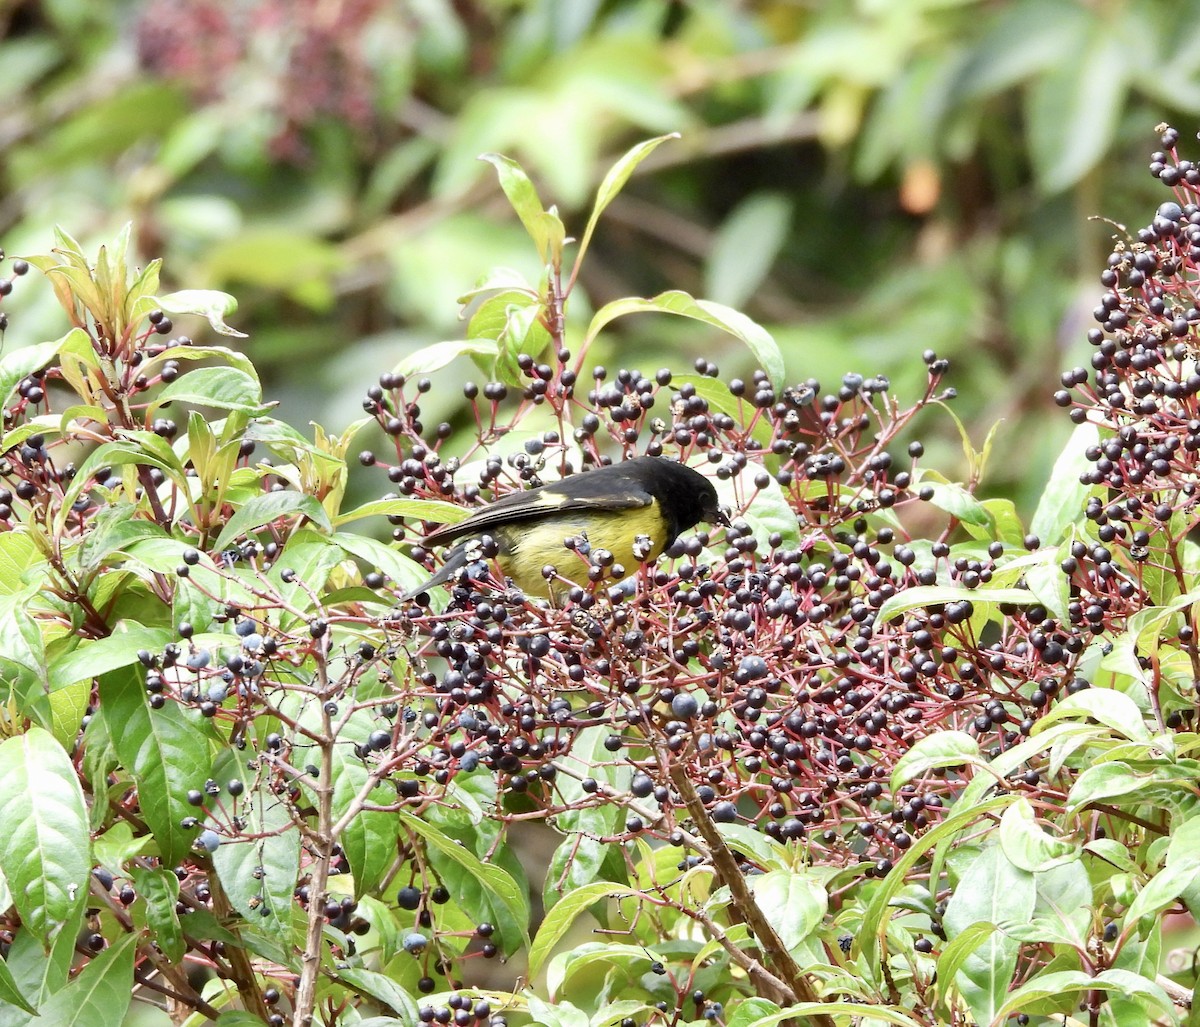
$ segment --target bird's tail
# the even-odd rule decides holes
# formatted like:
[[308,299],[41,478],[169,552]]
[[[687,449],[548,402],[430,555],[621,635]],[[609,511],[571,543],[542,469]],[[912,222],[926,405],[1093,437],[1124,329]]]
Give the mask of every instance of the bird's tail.
[[400,602],[407,602],[411,601],[421,594],[449,581],[471,561],[471,555],[468,544],[464,543],[453,548],[446,555],[445,561],[439,570],[418,586],[400,597]]

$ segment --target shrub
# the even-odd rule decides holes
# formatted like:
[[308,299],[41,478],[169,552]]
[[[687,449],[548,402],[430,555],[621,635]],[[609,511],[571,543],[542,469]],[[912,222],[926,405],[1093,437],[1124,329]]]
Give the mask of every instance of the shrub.
[[[578,339],[568,338],[563,311],[602,210],[660,138],[635,147],[605,178],[570,267],[564,226],[513,161],[488,155],[546,270],[537,283],[500,271],[466,297],[466,336],[410,355],[366,392],[363,418],[341,433],[307,436],[271,417],[250,361],[232,349],[177,335],[173,318],[203,314],[216,334],[229,334],[230,298],[200,291],[158,295],[158,264],[131,272],[123,236],[90,261],[65,233],[52,254],[11,261],[0,297],[32,267],[53,286],[72,326],[63,338],[4,356],[5,437],[0,502],[4,684],[0,997],[10,1021],[121,1023],[130,999],[169,1001],[178,1022],[549,1024],[969,1024],[1075,1015],[1095,1024],[1183,1023],[1196,971],[1166,962],[1166,914],[1197,901],[1195,713],[1200,664],[1193,604],[1200,377],[1194,366],[1200,172],[1177,156],[1167,128],[1151,169],[1176,194],[1136,238],[1117,242],[1104,275],[1092,371],[1070,369],[1055,400],[1078,425],[1027,528],[1010,500],[975,495],[989,457],[1014,441],[963,442],[972,473],[964,486],[919,465],[922,448],[906,431],[917,411],[948,398],[946,362],[926,352],[927,391],[906,407],[882,378],[848,373],[836,388],[786,383],[772,338],[739,312],[677,292],[608,303]],[[732,517],[728,527],[685,534],[659,563],[618,584],[599,552],[559,569],[577,585],[561,608],[532,600],[484,568],[419,602],[402,599],[428,572],[414,529],[459,518],[483,499],[637,452],[682,459],[711,475]],[[615,317],[657,311],[740,339],[761,366],[748,380],[722,380],[713,361],[649,372],[593,366],[588,346]],[[422,404],[457,357],[470,356],[487,380],[462,385],[467,424],[423,422]],[[347,504],[348,454],[372,421],[382,430],[357,461],[392,491],[356,507]],[[557,838],[549,860],[529,859],[537,823]],[[391,524],[390,543],[349,528]]]

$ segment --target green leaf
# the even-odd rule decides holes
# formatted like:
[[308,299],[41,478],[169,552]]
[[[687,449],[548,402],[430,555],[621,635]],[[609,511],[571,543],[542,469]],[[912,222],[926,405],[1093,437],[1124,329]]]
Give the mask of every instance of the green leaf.
[[1008,793],[967,806],[955,803],[946,819],[914,840],[914,844],[897,860],[888,876],[872,894],[865,910],[859,942],[863,958],[869,966],[873,966],[877,957],[879,940],[886,927],[884,920],[889,906],[906,883],[908,872],[924,859],[928,851],[947,842],[994,810],[1004,808],[1016,799],[1015,793]]
[[[952,992],[954,983],[965,962],[985,940],[997,931],[996,925],[989,922],[981,922],[966,927],[943,946],[937,960],[937,982],[939,993],[945,997],[946,993]],[[944,1005],[953,1005],[949,1001]]]
[[545,211],[536,189],[524,170],[516,161],[497,153],[485,153],[480,155],[479,159],[490,164],[495,168],[502,189],[526,230],[537,246],[542,263],[549,263],[543,224],[539,218]]
[[93,450],[83,462],[70,484],[64,491],[64,497],[55,516],[55,532],[62,534],[72,505],[90,485],[96,469],[106,466],[116,467],[130,465],[156,467],[177,485],[184,486],[185,473],[178,459],[165,441],[147,432],[138,435],[148,435],[166,449],[161,455],[134,441],[117,441],[105,443]]
[[375,500],[340,514],[333,521],[338,528],[352,521],[373,516],[394,516],[417,519],[437,523],[452,524],[466,519],[472,513],[471,509],[443,501],[406,497],[391,499]]
[[1094,15],[1069,50],[1073,59],[1058,62],[1041,72],[1027,87],[1025,111],[1028,150],[1040,190],[1049,196],[1074,185],[1096,166],[1112,144],[1129,85],[1130,64],[1126,58],[1127,36],[1106,18]]
[[991,527],[991,518],[985,505],[963,486],[957,483],[931,480],[932,475],[926,475],[921,484],[927,487],[933,492],[928,502],[966,524]]
[[[345,824],[338,840],[346,855],[354,881],[354,893],[357,898],[368,893],[378,885],[396,858],[399,823],[394,814],[360,808]],[[352,717],[339,734],[339,744],[333,747],[332,807],[335,820],[342,821],[370,783],[370,772],[363,760],[355,755],[352,743],[363,744],[373,729],[373,722],[365,711]],[[377,783],[371,788],[366,802],[381,805],[395,800],[395,790]]]
[[511,875],[497,866],[485,864],[463,846],[459,845],[438,829],[402,809],[394,815],[411,831],[423,838],[429,846],[460,866],[474,877],[485,891],[514,924],[517,936],[505,938],[505,949],[510,953],[527,942],[530,913],[528,896],[523,893]]
[[147,924],[152,933],[152,940],[172,963],[178,963],[182,958],[186,948],[176,907],[179,897],[179,881],[173,872],[164,869],[135,866],[127,871],[133,879],[138,897],[142,900]]
[[1039,600],[1028,590],[1016,588],[979,589],[971,590],[955,586],[932,585],[928,586],[917,586],[900,591],[881,606],[876,620],[881,623],[910,611],[953,602],[969,602],[974,605],[1007,603],[1017,605],[1035,605]]
[[214,331],[223,336],[246,338],[246,334],[229,327],[223,319],[237,311],[237,300],[231,295],[215,290],[182,290],[155,298],[160,309],[172,314],[196,314],[206,318]]
[[213,548],[219,550],[226,548],[237,539],[281,518],[299,516],[304,516],[328,533],[333,529],[328,515],[316,497],[293,491],[281,491],[256,496],[243,505],[226,523]]
[[1005,811],[1001,818],[999,833],[999,841],[1005,856],[1014,867],[1030,872],[1046,871],[1054,867],[1077,861],[1081,855],[1080,845],[1064,839],[1055,838],[1037,825],[1032,805],[1023,796]]
[[1093,464],[1086,460],[1085,453],[1088,448],[1096,445],[1099,440],[1099,429],[1091,422],[1084,422],[1075,428],[1057,459],[1030,523],[1030,529],[1044,544],[1055,544],[1064,538],[1068,529],[1082,517],[1085,504],[1093,488],[1080,482],[1080,474],[1092,468]]
[[796,956],[802,945],[821,922],[828,908],[828,897],[824,885],[810,874],[803,871],[777,869],[749,878],[755,900],[788,951]]
[[1065,697],[1039,719],[1036,730],[1043,730],[1060,720],[1090,718],[1108,727],[1119,737],[1135,741],[1148,742],[1152,736],[1145,722],[1143,713],[1134,700],[1127,695],[1114,689],[1097,687],[1083,690]]
[[361,993],[369,996],[390,1009],[402,1019],[389,1022],[405,1027],[419,1023],[419,1007],[408,991],[386,974],[358,967],[340,967],[337,973],[339,982]]
[[945,730],[920,738],[894,765],[890,786],[894,792],[911,780],[933,769],[983,764],[977,739],[961,731]]
[[663,313],[691,318],[726,332],[746,344],[775,389],[782,389],[785,378],[785,368],[783,358],[777,343],[767,331],[745,315],[721,304],[695,298],[682,291],[673,290],[648,299],[633,297],[616,300],[605,305],[594,315],[586,333],[583,347],[587,348],[604,327],[619,317],[634,313]]
[[[34,933],[27,927],[22,927],[15,932],[5,963],[19,991],[31,1005],[39,1007],[66,985],[73,958],[76,938],[76,931],[61,931],[48,953]],[[7,1020],[5,1014],[9,1011],[0,1004],[0,1023],[5,1027],[26,1027],[27,1022],[24,1017]]]
[[141,674],[126,667],[105,674],[100,681],[101,710],[120,761],[137,783],[140,810],[158,845],[163,863],[173,867],[190,852],[194,833],[178,826],[184,818],[194,815],[195,811],[187,802],[186,793],[210,776],[211,764],[208,739],[177,702],[168,702],[161,709],[153,710],[148,706]]
[[738,1003],[726,1022],[726,1027],[746,1027],[763,1018],[777,1014],[782,1011],[777,1004],[765,999],[752,997],[744,999]]
[[748,301],[767,276],[789,232],[794,203],[790,197],[781,193],[759,192],[745,197],[724,219],[713,240],[705,273],[705,293],[713,299],[736,308]]
[[242,353],[223,346],[178,345],[168,347],[141,366],[145,374],[158,371],[168,361],[185,361],[189,362],[214,359],[240,370],[257,380],[257,373],[253,362]]
[[529,1012],[534,1024],[544,1027],[588,1027],[588,1016],[572,1003],[558,999],[552,1004],[531,993],[528,1000]]
[[1136,998],[1144,1008],[1153,1009],[1158,1015],[1171,1016],[1173,1007],[1170,999],[1158,985],[1139,974],[1116,968],[1103,971],[1093,976],[1078,970],[1043,973],[1035,977],[1010,994],[1004,1004],[996,1010],[996,1022],[1003,1022],[1009,1016],[1026,1009],[1036,1009],[1035,1003],[1050,1001],[1055,1009],[1077,992],[1098,990],[1129,998]]
[[773,430],[769,418],[761,416],[752,416],[753,407],[746,399],[733,396],[725,382],[707,375],[688,373],[672,375],[671,386],[672,392],[689,385],[708,405],[710,412],[728,414],[739,427],[754,420],[748,435],[766,449],[770,444]]
[[1061,570],[1061,551],[1055,546],[1031,555],[1032,559],[1024,569],[1023,578],[1026,587],[1050,613],[1061,621],[1068,621],[1071,583],[1069,577]]
[[39,1008],[38,1018],[55,1027],[122,1027],[130,1004],[134,985],[134,959],[139,938],[132,934],[124,937],[87,963],[76,978]]
[[0,534],[0,597],[12,596],[25,593],[26,586],[21,582],[26,572],[36,566],[47,562],[38,549],[33,537],[28,530],[17,528]]
[[630,887],[609,882],[598,881],[584,886],[567,894],[555,904],[540,925],[530,950],[528,975],[532,980],[540,971],[543,963],[567,932],[579,915],[597,903],[607,898],[618,898],[638,895],[637,891]]
[[637,167],[644,160],[664,141],[680,139],[679,133],[672,133],[644,141],[634,146],[619,158],[606,173],[598,188],[591,213],[580,243],[572,274],[572,281],[576,276],[602,213],[622,189]]
[[498,344],[492,339],[479,339],[447,341],[436,343],[418,350],[404,358],[393,368],[393,373],[408,379],[433,372],[446,366],[461,355],[496,357]]
[[1137,926],[1139,920],[1155,916],[1174,903],[1179,896],[1196,883],[1200,870],[1200,855],[1193,854],[1173,861],[1156,875],[1144,886],[1126,911],[1123,920],[1126,929]]
[[[225,839],[212,855],[213,865],[232,904],[245,918],[277,933],[285,943],[292,933],[291,913],[300,864],[301,837],[286,805],[271,791],[270,780],[264,775],[255,775],[235,802],[231,797],[224,800],[242,820],[246,837]],[[227,749],[214,766],[212,777],[224,788],[232,779],[245,777],[244,759],[233,749]]]
[[[47,366],[55,357],[70,334],[62,339],[55,341],[36,344],[12,351],[0,358],[0,406],[6,406],[13,392],[21,381],[30,374]],[[79,331],[73,328],[72,332]]]
[[[367,536],[338,532],[331,538],[341,549],[365,562],[368,566],[379,570],[407,591],[419,585],[429,576],[425,569],[392,547]],[[390,601],[385,595],[379,601]]]
[[604,845],[593,838],[577,833],[567,835],[555,850],[549,862],[543,886],[543,907],[548,913],[564,898],[593,883],[600,877],[608,850]]
[[170,402],[183,402],[212,408],[244,412],[254,417],[270,411],[273,404],[263,404],[261,387],[256,378],[235,367],[200,367],[188,371],[164,388],[155,399],[150,410],[153,414]]
[[960,993],[978,1022],[992,1023],[1012,981],[1021,944],[1002,933],[1004,922],[1027,922],[1035,908],[1036,890],[1033,875],[1012,865],[1005,857],[999,845],[991,845],[978,854],[963,872],[946,907],[943,922],[949,941],[977,923],[991,923],[1001,927],[1001,931],[991,934],[965,958],[955,980]]
[[775,1027],[787,1020],[804,1024],[811,1023],[811,1019],[804,1020],[818,1015],[847,1017],[846,1023],[876,1024],[881,1023],[892,1024],[898,1027],[923,1027],[920,1023],[900,1012],[883,1006],[845,1001],[799,1003],[751,1022],[748,1027]]
[[39,727],[34,727],[0,744],[0,779],[5,783],[0,795],[0,868],[8,882],[12,897],[24,925],[35,934],[47,949],[63,928],[72,930],[86,897],[90,868],[90,843],[87,812],[78,778],[69,756],[51,734]]
[[138,662],[137,652],[143,649],[153,652],[160,652],[166,644],[178,637],[168,628],[149,628],[123,621],[111,635],[100,639],[82,641],[75,649],[56,659],[50,667],[50,680],[52,691],[83,680],[89,680]]
[[36,1009],[24,996],[6,961],[0,960],[0,1010],[6,1005],[13,1006],[32,1014],[36,1013]]
[[763,551],[769,548],[769,539],[772,534],[780,534],[784,548],[799,545],[800,537],[796,513],[789,504],[788,497],[774,476],[769,476],[765,487],[759,489],[754,479],[761,470],[761,465],[748,463],[741,470],[727,478],[710,479],[717,490],[719,503],[733,511],[740,511],[734,518],[746,521]]
[[1137,773],[1126,763],[1115,761],[1087,767],[1076,779],[1069,790],[1067,807],[1069,811],[1076,811],[1092,803],[1110,800],[1141,791],[1153,778],[1153,773]]

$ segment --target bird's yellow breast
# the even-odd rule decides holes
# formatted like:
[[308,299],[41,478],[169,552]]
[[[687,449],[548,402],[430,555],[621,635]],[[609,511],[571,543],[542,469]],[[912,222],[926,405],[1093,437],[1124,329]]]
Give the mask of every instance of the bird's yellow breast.
[[[586,557],[564,547],[566,538],[585,538],[591,552],[604,548],[613,554],[616,562],[624,567],[625,575],[632,574],[642,563],[656,560],[665,547],[666,527],[656,501],[641,509],[613,511],[590,510],[565,513],[533,522],[505,526],[498,540],[501,546],[500,563],[506,574],[527,594],[550,598],[550,590],[542,574],[542,567],[553,565],[561,576],[578,583],[586,583],[588,562]],[[564,587],[560,584],[554,592],[561,593]]]

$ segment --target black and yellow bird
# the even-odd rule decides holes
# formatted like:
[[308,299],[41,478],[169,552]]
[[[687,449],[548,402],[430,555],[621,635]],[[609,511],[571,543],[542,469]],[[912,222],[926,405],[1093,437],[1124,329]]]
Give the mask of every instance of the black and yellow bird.
[[682,533],[702,521],[721,521],[716,492],[710,480],[686,465],[667,458],[641,457],[575,474],[549,484],[504,496],[462,521],[435,530],[424,539],[424,546],[438,546],[467,537],[447,553],[441,569],[402,598],[408,600],[452,579],[472,562],[482,559],[483,539],[489,535],[495,544],[495,559],[503,574],[528,595],[560,599],[570,586],[544,576],[543,569],[552,565],[565,580],[586,580],[586,562],[577,554],[607,550],[628,576],[644,563],[653,562]]

